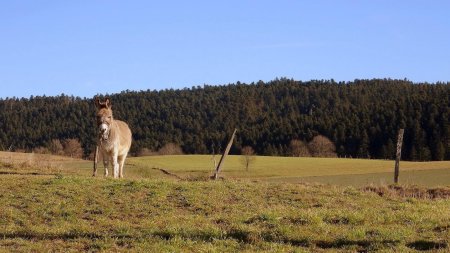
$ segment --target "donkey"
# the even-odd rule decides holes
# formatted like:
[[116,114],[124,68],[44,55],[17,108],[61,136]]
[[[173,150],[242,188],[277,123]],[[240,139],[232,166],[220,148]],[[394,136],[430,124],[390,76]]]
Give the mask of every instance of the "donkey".
[[[122,121],[113,119],[110,99],[108,98],[102,103],[98,97],[95,101],[96,106],[98,110],[96,115],[97,119],[97,125],[99,132],[97,146],[103,158],[103,162],[105,169],[105,177],[108,176],[108,168],[110,162],[113,167],[113,174],[114,178],[123,178],[123,167],[132,142],[132,134],[130,129],[126,123]],[[96,176],[96,166],[94,166],[93,176]]]

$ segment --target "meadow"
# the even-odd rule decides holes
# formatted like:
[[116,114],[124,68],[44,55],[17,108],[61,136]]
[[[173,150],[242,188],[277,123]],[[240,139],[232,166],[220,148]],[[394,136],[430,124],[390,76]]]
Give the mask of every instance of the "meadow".
[[[307,182],[359,187],[367,185],[388,185],[393,183],[393,173],[394,161],[388,160],[379,160],[332,158],[286,157],[253,156],[249,169],[245,169],[242,156],[229,155],[225,161],[221,177],[228,179],[234,179],[297,183]],[[127,159],[125,173],[127,178],[138,179],[148,178],[155,179],[175,178],[191,180],[207,178],[213,174],[216,163],[220,160],[220,156],[202,155],[173,155],[171,156],[159,156],[131,157]],[[59,172],[72,175],[92,176],[93,161],[89,161],[58,156],[24,153],[0,152],[0,163],[14,165],[11,173],[54,174]],[[400,165],[400,184],[417,185],[430,187],[450,185],[450,161],[416,162],[402,161]],[[103,164],[98,162],[98,177],[104,174]],[[3,168],[3,174],[8,172],[7,168]]]
[[[0,152],[0,251],[37,252],[78,252],[82,251],[95,252],[339,252],[448,252],[450,248],[450,181],[434,184],[426,179],[421,185],[389,185],[391,181],[365,184],[345,184],[345,178],[392,174],[393,161],[346,159],[331,159],[256,157],[248,171],[244,169],[239,156],[229,156],[219,181],[212,181],[208,178],[212,173],[213,162],[210,156],[164,156],[132,158],[127,161],[125,179],[116,180],[101,177],[91,178],[92,162],[38,154],[17,154]],[[448,173],[450,163],[446,162],[414,163],[402,162],[400,179],[408,173],[419,173],[418,179],[423,179],[428,172],[435,178],[443,177],[439,172]],[[333,179],[336,184],[318,184],[315,180],[324,178]],[[103,174],[101,165],[99,174]]]
[[[386,160],[376,160],[329,158],[291,157],[280,157],[254,156],[247,171],[242,160],[243,156],[228,156],[221,174],[226,179],[249,179],[253,180],[296,183],[307,182],[315,182],[347,186],[363,186],[371,184],[380,185],[385,185],[393,183],[393,177],[394,161]],[[182,156],[154,156],[133,158],[128,161],[128,165],[130,176],[146,177],[145,173],[149,173],[147,177],[155,177],[156,168],[165,170],[183,178],[205,178],[214,173],[214,163],[212,155],[192,155]],[[427,186],[441,186],[450,185],[450,161],[426,162],[411,162],[401,161],[400,183]],[[216,157],[217,163],[221,157]]]

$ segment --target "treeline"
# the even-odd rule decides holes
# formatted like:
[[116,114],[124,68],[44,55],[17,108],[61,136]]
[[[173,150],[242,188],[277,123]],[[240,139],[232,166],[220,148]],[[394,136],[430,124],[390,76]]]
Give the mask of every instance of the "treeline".
[[[450,83],[414,83],[404,80],[378,79],[338,83],[332,80],[302,82],[284,78],[272,81],[247,84],[237,83],[224,86],[202,86],[179,90],[145,91],[126,91],[110,96],[115,118],[127,121],[132,129],[134,141],[131,154],[156,151],[170,143],[180,146],[183,152],[189,154],[219,153],[235,127],[239,130],[231,153],[239,154],[243,146],[251,146],[258,155],[296,155],[293,144],[299,141],[309,143],[318,135],[324,136],[334,144],[336,155],[342,157],[389,159],[394,157],[398,130],[403,127],[405,131],[402,160],[450,160],[450,128],[449,124],[450,106]],[[90,155],[95,146],[96,129],[94,120],[96,110],[92,99],[62,95],[55,97],[6,98],[0,100],[0,150],[34,149],[40,147],[48,147],[53,140],[79,139],[86,158]]]

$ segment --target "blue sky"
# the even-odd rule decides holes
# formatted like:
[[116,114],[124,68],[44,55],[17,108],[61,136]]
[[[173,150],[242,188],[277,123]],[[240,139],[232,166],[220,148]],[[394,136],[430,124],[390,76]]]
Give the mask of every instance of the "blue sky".
[[281,76],[306,81],[313,79],[334,79],[338,81],[351,81],[357,78],[384,78],[407,79],[417,82],[450,81],[450,1],[355,0],[265,1],[250,0],[216,1],[135,1],[94,0],[86,1],[5,0],[0,2],[0,97],[25,97],[43,95],[51,96],[63,93],[83,97],[91,97],[97,94],[115,93],[125,90],[147,90],[190,87],[204,84],[219,85],[237,82],[269,81]]

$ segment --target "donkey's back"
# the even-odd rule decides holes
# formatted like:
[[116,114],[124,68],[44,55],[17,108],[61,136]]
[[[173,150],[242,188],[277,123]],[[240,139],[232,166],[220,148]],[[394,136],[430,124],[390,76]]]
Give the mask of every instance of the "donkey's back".
[[123,155],[127,155],[127,154],[130,149],[132,141],[132,134],[128,124],[120,120],[114,120],[120,133],[118,136],[119,145],[118,148],[119,156]]

